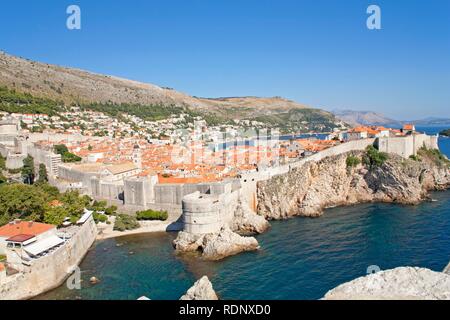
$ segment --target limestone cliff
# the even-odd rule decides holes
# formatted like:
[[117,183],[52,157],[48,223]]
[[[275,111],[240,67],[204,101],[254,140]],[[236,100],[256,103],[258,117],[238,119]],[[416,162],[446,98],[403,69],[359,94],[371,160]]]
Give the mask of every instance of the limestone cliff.
[[[366,152],[357,151],[326,158],[318,162],[308,162],[300,167],[292,169],[289,173],[274,177],[269,180],[258,182],[258,213],[268,219],[281,219],[296,215],[307,216],[318,216],[322,214],[324,208],[328,207],[368,202],[392,202],[406,204],[416,204],[428,198],[427,191],[447,189],[450,185],[449,161],[432,150],[424,150],[417,160],[405,159],[393,154],[389,154],[388,160],[381,165],[371,167],[364,165],[362,159],[366,156]],[[361,163],[353,167],[347,165],[348,156],[357,157]]]
[[181,297],[180,300],[218,300],[217,294],[215,292],[212,285],[207,276],[204,276],[196,282],[195,283],[186,293],[186,294]]
[[341,285],[327,293],[324,298],[326,300],[421,300],[446,300],[450,299],[450,275],[445,273],[437,272],[422,268],[401,267],[394,269],[380,272],[363,277]]
[[251,233],[252,234],[260,234],[266,231],[270,226],[269,222],[263,217],[259,215],[255,214],[255,212],[251,210],[247,202],[241,197],[237,208],[234,214],[234,217],[230,224],[230,228],[234,231],[243,234]]

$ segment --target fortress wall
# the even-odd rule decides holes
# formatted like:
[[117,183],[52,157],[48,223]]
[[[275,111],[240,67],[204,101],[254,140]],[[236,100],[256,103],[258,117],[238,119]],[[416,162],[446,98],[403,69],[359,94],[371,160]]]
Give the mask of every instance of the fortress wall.
[[51,151],[42,149],[37,147],[34,144],[30,143],[23,145],[27,151],[23,154],[28,154],[34,158],[36,168],[38,168],[40,164],[45,164],[46,168],[49,175],[57,176],[59,173],[58,166],[61,162],[61,156],[56,154]]
[[403,137],[397,138],[380,138],[378,141],[378,149],[382,152],[391,153],[395,153],[405,158],[407,158],[411,155],[415,154],[413,140]]
[[116,201],[120,201],[119,197],[124,191],[124,186],[116,183],[111,183],[105,182],[100,180],[99,187],[99,194],[96,195],[96,198],[107,200]]
[[0,134],[0,144],[2,144],[8,146],[14,146],[14,142],[17,135],[13,134]]
[[21,154],[17,155],[13,154],[9,154],[7,157],[6,161],[6,165],[5,163],[7,169],[19,169],[23,167],[23,161],[26,157],[26,155]]
[[195,234],[199,234],[212,233],[220,230],[221,223],[220,214],[220,207],[218,201],[218,196],[211,196],[203,195],[198,191],[183,198],[183,211],[184,231]]
[[159,184],[155,186],[155,203],[160,204],[168,204],[172,205],[181,204],[184,193],[184,184]]
[[2,155],[5,159],[12,150],[11,149],[11,148],[0,142],[0,151],[1,157]]
[[69,134],[37,133],[32,133],[28,135],[28,141],[33,142],[43,141],[56,142],[63,142],[61,143],[68,142],[78,142],[85,141],[89,139],[89,137],[82,136],[81,134]]
[[379,138],[378,143],[378,147],[380,151],[390,153],[394,153],[406,158],[416,154],[424,146],[429,149],[439,149],[438,144],[438,136],[429,136],[425,134],[414,134],[406,137],[383,138]]
[[183,200],[183,213],[184,231],[194,234],[203,234],[219,232],[223,226],[231,222],[232,219],[239,203],[239,191],[230,192],[218,195],[202,194],[198,191],[192,194],[185,196]]
[[18,130],[17,129],[17,124],[12,124],[14,123],[8,124],[3,123],[1,124],[0,125],[0,135],[17,135]]
[[157,181],[157,177],[143,178],[139,178],[135,177],[129,178],[124,180],[124,201],[126,205],[137,206],[144,208],[146,208],[147,204],[154,201],[155,195],[154,186]]
[[92,172],[83,172],[61,164],[61,165],[58,166],[58,177],[64,180],[66,180],[72,182],[80,182],[82,183],[84,187],[86,187],[89,193],[92,194],[91,185],[91,178],[95,177],[99,178],[100,174]]
[[201,193],[210,193],[212,186],[217,184],[200,183],[198,184],[156,184],[154,188],[155,192],[155,197],[154,204],[166,204],[177,205],[181,206],[182,201],[184,196],[191,194],[197,191]]
[[59,248],[50,255],[45,256],[33,261],[31,267],[26,267],[24,272],[7,278],[6,282],[0,284],[0,299],[5,300],[17,300],[30,298],[50,290],[62,284],[65,280],[79,264],[95,240],[97,233],[97,229],[94,221],[92,217],[82,225],[77,233],[63,246]]

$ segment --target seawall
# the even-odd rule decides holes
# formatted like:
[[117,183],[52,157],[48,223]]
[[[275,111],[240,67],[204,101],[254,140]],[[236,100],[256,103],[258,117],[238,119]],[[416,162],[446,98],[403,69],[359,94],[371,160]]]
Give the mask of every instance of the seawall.
[[24,271],[6,278],[4,283],[0,284],[0,300],[19,300],[28,299],[60,286],[80,263],[96,239],[97,229],[94,221],[91,216],[80,228],[77,233],[62,246],[51,254],[40,258],[33,261],[30,267],[25,267]]

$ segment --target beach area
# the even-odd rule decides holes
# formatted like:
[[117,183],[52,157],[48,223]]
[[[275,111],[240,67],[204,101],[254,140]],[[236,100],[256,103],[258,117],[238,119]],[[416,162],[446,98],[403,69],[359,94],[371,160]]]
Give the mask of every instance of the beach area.
[[114,225],[115,217],[111,216],[109,224],[105,223],[100,223],[97,225],[98,233],[96,240],[103,240],[128,236],[133,235],[145,234],[150,233],[167,232],[171,232],[180,231],[182,228],[182,223],[174,221],[139,221],[140,227],[136,229],[131,230],[121,231],[114,230]]

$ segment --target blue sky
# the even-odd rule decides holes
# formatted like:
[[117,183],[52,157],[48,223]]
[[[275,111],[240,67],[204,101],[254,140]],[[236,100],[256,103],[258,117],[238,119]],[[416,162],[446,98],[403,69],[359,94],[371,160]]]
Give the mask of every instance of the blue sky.
[[[85,0],[81,1],[49,0],[43,1],[3,0],[0,9],[0,49],[12,54],[35,60],[115,75],[174,88],[192,95],[207,97],[236,96],[282,96],[316,107],[328,109],[349,109],[377,111],[398,119],[413,119],[431,116],[450,116],[450,0],[374,0],[370,1],[356,0],[133,0]],[[70,31],[66,28],[66,7],[71,4],[79,5],[82,11],[82,30]],[[380,5],[382,12],[382,30],[373,31],[366,29],[366,9],[371,4]]]

